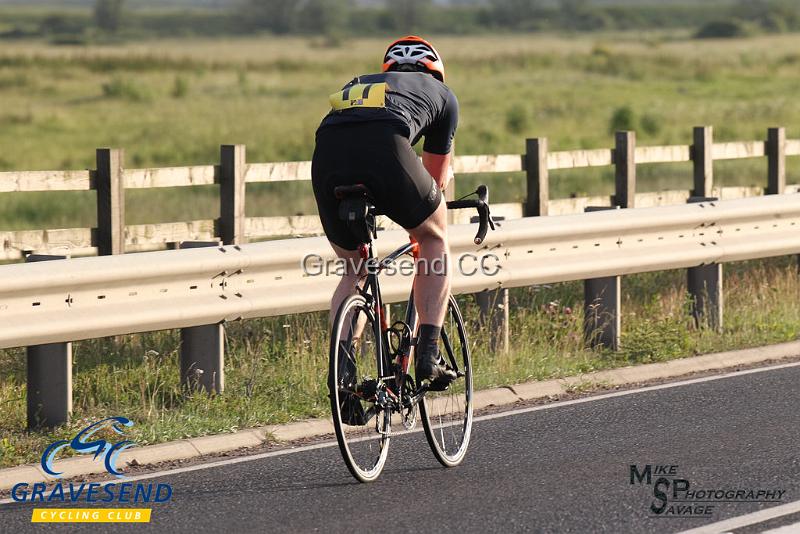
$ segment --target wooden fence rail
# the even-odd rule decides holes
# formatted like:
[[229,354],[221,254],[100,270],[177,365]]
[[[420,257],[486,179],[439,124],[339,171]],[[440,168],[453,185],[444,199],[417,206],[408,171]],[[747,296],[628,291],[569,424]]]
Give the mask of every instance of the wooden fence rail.
[[[311,162],[246,163],[244,145],[221,146],[220,164],[212,165],[142,169],[125,169],[123,151],[118,149],[97,149],[96,169],[77,171],[0,172],[0,193],[40,191],[97,191],[97,224],[95,228],[7,231],[0,231],[0,260],[19,259],[29,253],[80,255],[97,253],[101,255],[171,248],[181,241],[219,239],[228,244],[280,236],[318,234],[322,229],[316,216],[310,215],[247,218],[245,208],[245,183],[256,183],[311,180]],[[453,165],[455,174],[526,172],[527,197],[525,203],[497,206],[494,213],[509,218],[576,213],[590,206],[642,207],[686,202],[691,197],[738,198],[742,196],[796,192],[798,187],[786,185],[786,157],[800,155],[800,139],[786,139],[784,128],[770,128],[764,141],[714,143],[712,127],[695,127],[691,145],[637,146],[634,132],[617,132],[615,148],[549,152],[546,138],[527,139],[525,154],[481,155],[456,156]],[[126,189],[199,186],[218,185],[220,189],[220,218],[211,220],[135,225],[125,225],[124,200]],[[616,178],[615,192],[612,196],[551,199],[549,191],[549,171],[614,165]],[[693,162],[693,190],[643,193],[636,192],[636,165]],[[714,188],[713,161],[763,157],[767,159],[766,188]]]

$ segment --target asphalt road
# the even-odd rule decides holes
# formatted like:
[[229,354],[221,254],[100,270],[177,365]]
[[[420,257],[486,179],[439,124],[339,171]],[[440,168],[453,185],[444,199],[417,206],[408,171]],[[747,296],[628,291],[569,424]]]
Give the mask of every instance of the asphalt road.
[[[455,469],[442,469],[430,453],[422,432],[393,439],[387,468],[379,481],[369,485],[357,484],[348,474],[336,445],[218,467],[164,476],[155,480],[173,485],[173,501],[154,506],[150,525],[105,525],[103,529],[142,532],[351,532],[355,531],[508,532],[678,532],[769,507],[800,500],[800,445],[797,438],[800,425],[800,367],[795,366],[715,380],[505,415],[476,422],[467,460]],[[780,502],[740,503],[689,503],[693,506],[714,505],[709,517],[682,518],[652,513],[651,504],[660,504],[651,485],[630,482],[630,464],[678,466],[668,480],[685,479],[697,490],[784,490]],[[0,532],[30,532],[31,504],[0,505]],[[35,530],[98,531],[98,525],[50,525]],[[769,522],[770,529],[798,522],[798,514]],[[752,526],[740,532],[761,532]],[[688,505],[669,501],[670,506]]]

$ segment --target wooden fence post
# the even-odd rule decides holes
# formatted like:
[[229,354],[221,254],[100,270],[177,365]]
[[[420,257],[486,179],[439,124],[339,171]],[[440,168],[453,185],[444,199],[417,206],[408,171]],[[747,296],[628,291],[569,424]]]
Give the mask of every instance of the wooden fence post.
[[[447,186],[444,192],[444,201],[446,202],[455,200],[456,196],[455,192],[456,186],[456,182],[454,178]],[[449,209],[447,212],[447,221],[448,225],[454,223],[455,219],[455,213]],[[451,163],[451,169],[452,167],[452,161]]]
[[444,201],[452,201],[456,199],[455,192],[455,180],[451,180],[447,187],[444,191]]
[[[548,138],[527,138],[526,143],[526,149],[524,161],[524,166],[526,174],[526,199],[523,211],[524,217],[548,216],[549,191]],[[481,323],[492,325],[492,334],[490,338],[490,346],[493,350],[499,345],[498,332],[501,331],[503,336],[503,348],[506,353],[509,349],[509,316],[510,312],[508,304],[509,296],[507,287],[475,294],[480,310]],[[497,307],[494,303],[498,303],[502,308]]]
[[768,184],[766,194],[784,194],[786,185],[786,141],[785,128],[782,127],[768,128],[768,133],[766,147],[766,151],[768,159]]
[[[774,194],[784,194],[786,186],[786,139],[785,128],[781,127],[768,128],[767,142],[765,147],[768,160],[768,184],[765,193],[769,195]],[[800,272],[800,254],[797,257],[797,268],[799,274]]]
[[527,182],[527,193],[524,213],[525,217],[543,216],[548,214],[549,189],[549,173],[547,164],[548,144],[547,138],[526,139],[526,147],[525,166]]
[[696,197],[711,197],[713,192],[713,158],[712,154],[713,140],[713,128],[710,126],[698,126],[693,129],[693,143],[691,153],[693,164],[693,188],[692,195]]
[[631,208],[635,207],[636,178],[636,168],[635,157],[636,139],[635,132],[631,131],[620,131],[615,133],[615,149],[614,153],[615,175],[615,200],[614,204],[622,208]]
[[[68,422],[72,409],[72,344],[68,343],[51,343],[27,347],[27,429],[35,429],[59,426]],[[31,254],[26,258],[26,262],[35,262],[66,259],[66,256],[36,255]]]
[[[526,144],[525,165],[527,189],[524,210],[524,217],[546,216],[548,212],[549,190],[549,173],[547,164],[548,144],[547,138],[528,138]],[[475,294],[475,298],[480,310],[480,324],[490,329],[490,350],[495,351],[501,348],[503,352],[508,352],[510,344],[509,290],[505,287],[492,290],[486,290]]]
[[225,245],[245,243],[245,179],[246,153],[244,145],[221,145],[221,151],[219,183],[220,187],[220,215],[217,233]]
[[101,148],[96,150],[96,165],[95,186],[97,194],[97,224],[96,243],[99,255],[123,254],[125,247],[125,221],[123,172],[124,160],[124,151],[120,149]]

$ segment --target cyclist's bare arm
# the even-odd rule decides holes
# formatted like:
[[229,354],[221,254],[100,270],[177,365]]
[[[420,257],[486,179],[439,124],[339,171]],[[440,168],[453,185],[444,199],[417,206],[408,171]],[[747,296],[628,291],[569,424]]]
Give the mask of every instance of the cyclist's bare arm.
[[447,154],[442,155],[423,151],[422,156],[422,162],[425,168],[432,176],[441,190],[445,190],[453,176],[451,169],[452,151]]

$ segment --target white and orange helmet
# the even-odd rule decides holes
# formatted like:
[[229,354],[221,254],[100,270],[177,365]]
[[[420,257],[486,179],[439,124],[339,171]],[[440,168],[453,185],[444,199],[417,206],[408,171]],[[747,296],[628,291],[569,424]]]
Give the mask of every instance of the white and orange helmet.
[[402,65],[411,65],[423,68],[440,81],[444,83],[445,76],[444,65],[440,55],[428,41],[418,36],[406,36],[395,41],[388,47],[383,60],[382,71],[401,70],[397,68]]

